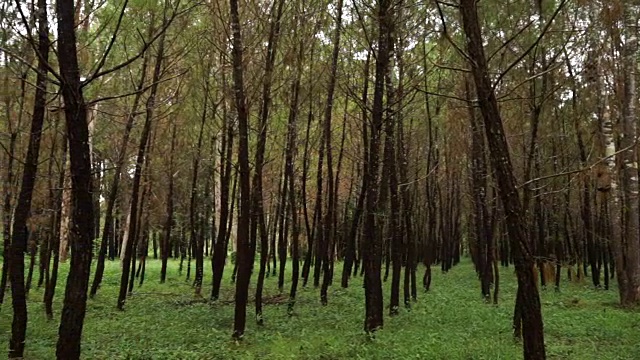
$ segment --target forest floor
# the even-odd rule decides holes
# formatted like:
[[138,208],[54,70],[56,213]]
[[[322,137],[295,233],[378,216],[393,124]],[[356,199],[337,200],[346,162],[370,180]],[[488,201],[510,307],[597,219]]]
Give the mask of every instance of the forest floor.
[[[287,315],[287,294],[279,295],[276,277],[267,278],[265,285],[265,297],[269,299],[264,309],[264,326],[256,326],[252,302],[249,306],[247,328],[243,342],[237,343],[231,340],[234,307],[232,303],[234,288],[230,281],[231,266],[226,269],[220,301],[214,304],[195,298],[191,286],[178,271],[178,262],[170,261],[167,283],[159,284],[160,261],[148,260],[145,284],[141,287],[136,287],[123,312],[115,308],[120,275],[119,262],[108,262],[102,287],[95,299],[89,300],[83,335],[82,352],[84,359],[380,359],[522,359],[521,345],[512,338],[511,322],[516,283],[512,268],[502,269],[500,302],[497,306],[484,304],[480,297],[478,280],[468,259],[445,275],[435,268],[431,290],[426,293],[420,288],[417,300],[408,312],[403,306],[398,316],[391,318],[385,315],[385,326],[372,340],[363,333],[364,297],[361,277],[352,280],[349,289],[342,289],[338,281],[329,289],[328,306],[320,306],[319,291],[312,287],[300,288],[293,317]],[[625,310],[617,307],[617,290],[595,290],[587,284],[564,282],[559,293],[551,288],[541,291],[548,359],[640,359],[640,312]],[[29,318],[25,359],[54,359],[58,322],[47,321],[44,314],[41,289],[33,288],[29,296]],[[0,352],[6,353],[11,324],[11,306],[9,297],[0,312]],[[61,275],[56,295],[56,320],[60,312],[67,268],[66,264],[61,267]],[[390,284],[388,280],[384,293],[387,305]],[[211,286],[204,286],[203,293],[207,300]],[[336,264],[336,275],[341,274],[341,264]],[[252,277],[252,290],[255,282],[257,271]],[[205,277],[205,284],[210,284],[210,277]],[[284,287],[288,293],[289,277]]]

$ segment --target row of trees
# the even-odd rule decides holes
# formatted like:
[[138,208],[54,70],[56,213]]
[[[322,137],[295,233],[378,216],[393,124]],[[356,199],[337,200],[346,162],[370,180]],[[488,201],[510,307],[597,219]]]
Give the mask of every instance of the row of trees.
[[[262,2],[178,1],[67,1],[22,3],[2,0],[1,75],[6,91],[3,95],[3,255],[2,290],[10,281],[14,316],[9,357],[23,356],[27,321],[26,298],[38,263],[38,286],[45,286],[44,308],[51,319],[59,264],[71,256],[57,350],[58,358],[78,358],[87,297],[98,295],[106,260],[123,262],[117,307],[123,310],[137,275],[144,282],[146,257],[151,253],[162,261],[161,282],[166,280],[168,258],[176,258],[198,297],[210,272],[212,302],[218,299],[230,250],[236,287],[234,338],[243,338],[251,283],[256,263],[255,317],[264,324],[262,293],[266,276],[277,276],[280,290],[284,292],[286,267],[292,266],[288,310],[293,315],[299,281],[320,288],[320,304],[328,304],[328,289],[341,269],[340,286],[347,287],[352,276],[365,275],[365,332],[380,330],[386,305],[391,316],[400,313],[400,297],[407,308],[417,299],[418,264],[423,263],[422,288],[429,289],[433,264],[447,272],[467,251],[476,267],[484,300],[498,302],[499,267],[514,264],[518,277],[518,294],[514,311],[514,334],[523,337],[525,358],[542,359],[545,353],[538,289],[552,283],[560,290],[563,268],[571,281],[589,277],[594,286],[607,288],[616,276],[622,305],[640,303],[640,258],[636,116],[637,22],[640,10],[635,2],[516,1],[505,5],[498,1],[420,2],[400,0],[329,2],[307,0]],[[391,277],[389,304],[383,301],[382,283]],[[90,288],[90,270],[94,254],[97,260]]]

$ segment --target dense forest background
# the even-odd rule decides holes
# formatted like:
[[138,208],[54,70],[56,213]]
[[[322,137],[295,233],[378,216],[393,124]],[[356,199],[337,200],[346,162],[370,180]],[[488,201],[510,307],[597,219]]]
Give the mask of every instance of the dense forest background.
[[563,289],[565,282],[587,282],[595,289],[617,291],[620,304],[631,309],[640,304],[640,231],[637,108],[638,28],[640,2],[633,0],[439,1],[386,0],[320,1],[58,0],[0,1],[0,142],[2,149],[3,261],[0,302],[10,298],[13,311],[9,358],[22,358],[28,321],[27,296],[31,288],[41,288],[46,317],[57,320],[54,298],[62,297],[57,358],[78,359],[87,302],[100,292],[106,268],[121,279],[112,305],[123,311],[138,282],[165,282],[173,265],[189,282],[195,298],[216,303],[228,277],[235,283],[233,339],[243,339],[248,313],[263,325],[265,278],[277,279],[278,293],[286,294],[287,314],[294,315],[299,288],[314,287],[322,306],[332,302],[330,287],[346,287],[362,275],[364,292],[364,329],[371,337],[384,326],[384,314],[396,316],[416,302],[421,291],[429,290],[436,271],[446,272],[470,257],[483,301],[499,304],[501,271],[510,282],[515,268],[517,287],[512,319],[514,336],[522,339],[525,359],[544,359],[546,355],[539,289]]

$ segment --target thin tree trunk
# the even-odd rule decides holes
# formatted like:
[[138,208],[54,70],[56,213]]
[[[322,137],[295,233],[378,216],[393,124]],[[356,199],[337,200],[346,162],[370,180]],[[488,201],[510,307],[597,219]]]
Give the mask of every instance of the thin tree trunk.
[[[18,200],[15,209],[9,254],[9,278],[11,285],[13,316],[11,336],[9,347],[9,358],[23,358],[27,325],[27,311],[24,276],[24,254],[29,236],[27,223],[30,217],[31,203],[37,172],[40,144],[46,108],[47,65],[49,48],[47,8],[46,0],[38,0],[38,49],[39,55],[37,80],[29,142],[22,178]],[[34,252],[32,251],[32,264],[29,271],[29,279],[32,273]]]
[[[299,99],[302,73],[302,69],[304,58],[304,42],[302,39],[298,45],[298,52],[296,64],[296,75],[291,87],[291,97],[288,122],[287,150],[285,164],[285,176],[289,176],[289,203],[291,218],[291,223],[292,235],[291,239],[292,261],[292,278],[287,313],[292,316],[295,303],[298,284],[300,275],[299,267],[299,236],[300,232],[299,221],[295,183],[295,163],[297,151],[297,125],[299,109]],[[300,25],[300,19],[297,19],[297,24]]]
[[380,187],[378,180],[378,171],[379,167],[381,130],[384,122],[384,103],[385,79],[390,60],[390,41],[394,23],[392,17],[392,2],[388,0],[378,0],[377,5],[377,22],[378,32],[374,90],[369,148],[368,170],[365,175],[368,179],[365,220],[363,265],[365,273],[365,315],[364,330],[369,333],[374,332],[383,327],[383,296],[380,275],[382,259],[381,228],[381,222],[376,218],[379,210],[378,194]]
[[[356,241],[361,217],[364,211],[365,201],[367,190],[367,177],[362,175],[362,184],[355,208],[351,226],[346,242],[346,249],[344,261],[344,265],[341,285],[345,288],[348,287],[348,282],[356,256]],[[362,129],[363,149],[362,174],[367,174],[368,154],[368,111],[367,107],[368,103],[369,73],[371,55],[371,51],[368,51],[364,67],[364,72],[363,76],[364,82],[361,99],[362,103]]]
[[229,195],[231,190],[232,166],[232,160],[234,136],[234,130],[233,125],[228,117],[226,109],[226,102],[223,102],[223,114],[224,124],[222,142],[222,155],[223,159],[220,163],[220,217],[216,241],[214,247],[212,261],[212,285],[211,300],[214,301],[218,299],[225,264],[227,256],[228,242],[228,229],[233,218],[233,205],[230,205],[230,199],[232,204],[235,195],[235,178],[234,181],[234,194]]
[[250,242],[254,254],[256,245],[258,226],[260,227],[260,244],[261,250],[260,263],[255,296],[256,321],[259,325],[263,324],[262,307],[262,297],[266,266],[268,259],[268,236],[265,221],[263,198],[263,172],[264,160],[267,137],[267,127],[270,113],[273,76],[280,32],[281,20],[284,8],[284,0],[273,1],[270,13],[270,26],[265,63],[265,71],[263,80],[262,97],[259,118],[259,129],[257,147],[255,157],[255,167],[253,179],[251,217]]
[[[324,275],[321,290],[321,304],[327,305],[327,293],[329,284],[331,280],[331,273],[330,269],[333,259],[331,255],[334,242],[333,229],[334,215],[336,211],[333,160],[332,133],[332,119],[334,96],[337,78],[338,64],[340,52],[340,44],[342,29],[343,0],[338,0],[336,11],[337,10],[333,41],[333,49],[331,66],[327,96],[324,113],[324,130],[323,128],[324,147],[326,151],[327,181],[327,192],[326,196],[327,200],[326,213],[321,221],[323,233],[319,239],[322,239],[321,253],[317,254],[322,260]],[[320,166],[318,171],[323,171]]]
[[[11,231],[13,190],[15,149],[18,136],[18,130],[12,128],[11,114],[9,100],[5,105],[7,113],[6,113],[9,138],[9,142],[8,149],[6,153],[6,160],[5,164],[6,173],[3,184],[3,190],[4,194],[3,203],[3,253],[4,259],[2,267],[2,273],[0,281],[0,304],[4,303],[4,298],[6,291],[9,270],[10,256]],[[8,83],[3,85],[8,88]]]
[[527,239],[524,212],[517,190],[506,139],[496,97],[488,75],[488,67],[483,46],[481,30],[475,0],[460,0],[460,9],[464,30],[467,36],[467,48],[470,58],[474,60],[470,64],[476,85],[479,105],[484,118],[485,132],[490,151],[490,157],[502,202],[505,212],[509,235],[515,251],[515,262],[518,281],[518,288],[522,295],[522,317],[524,333],[524,359],[546,359],[540,299],[533,272],[533,258]]
[[105,213],[105,225],[103,229],[102,236],[95,273],[90,292],[90,298],[95,296],[103,278],[108,239],[113,235],[113,228],[108,225],[112,224],[114,208],[116,203],[122,170],[125,164],[128,144],[131,131],[133,127],[136,114],[138,111],[138,105],[143,94],[143,90],[149,57],[144,57],[141,72],[141,77],[137,87],[137,93],[134,98],[131,110],[127,117],[127,120],[113,175],[112,181],[107,199],[107,205]]
[[[310,131],[313,118],[313,97],[309,96],[309,108],[307,116],[307,120],[305,136],[305,141],[303,159],[303,165],[301,182],[302,198],[303,198],[302,205],[303,213],[305,224],[307,244],[307,251],[304,262],[302,271],[303,287],[306,287],[309,277],[313,252],[314,241],[314,231],[313,227],[310,223],[307,202],[307,185],[310,157],[309,151],[310,145]],[[310,73],[313,74],[315,42],[313,42],[311,47],[310,64]],[[310,85],[309,93],[312,93],[314,88],[313,81]]]
[[[54,215],[49,215],[49,226],[46,230],[46,235],[40,250],[40,273],[38,281],[38,288],[49,283],[50,279],[50,264],[52,248],[52,243],[54,242],[53,235],[54,231],[52,223],[53,224]],[[48,207],[55,215],[55,206],[56,208],[55,197],[56,191],[54,188],[54,166],[58,148],[58,140],[59,116],[55,116],[53,127],[52,140],[49,156],[48,166],[47,183],[49,191],[48,194]]]
[[51,250],[53,257],[53,261],[50,276],[45,284],[45,290],[43,300],[45,308],[45,313],[48,320],[53,320],[53,298],[55,294],[55,290],[57,285],[57,281],[59,262],[60,228],[62,217],[62,205],[63,187],[65,176],[68,142],[65,134],[62,138],[62,151],[60,157],[59,170],[59,175],[57,180],[56,186],[52,191],[54,212],[51,218]]
[[244,71],[243,58],[243,47],[238,4],[238,0],[230,0],[230,10],[232,34],[232,55],[235,108],[238,117],[239,135],[238,158],[239,163],[240,191],[239,217],[237,227],[237,256],[238,272],[236,284],[233,339],[241,340],[244,334],[246,321],[246,309],[248,297],[248,289],[250,281],[252,266],[252,260],[250,236],[251,206],[248,130],[248,112],[245,95],[243,75]]
[[171,239],[172,229],[174,225],[174,154],[177,136],[176,137],[177,124],[173,118],[171,141],[171,145],[169,159],[168,185],[167,196],[166,219],[164,224],[161,250],[161,267],[160,282],[163,283],[166,281],[167,267],[168,260],[170,253]]
[[[164,33],[160,35],[158,46],[158,52],[152,78],[152,84],[149,96],[146,103],[146,115],[138,150],[133,180],[130,210],[130,223],[122,260],[122,270],[119,294],[117,302],[117,308],[123,311],[126,299],[132,259],[135,260],[134,253],[138,223],[137,219],[139,210],[138,208],[140,185],[142,174],[142,167],[145,161],[145,155],[150,135],[153,115],[158,85],[160,79],[164,54],[164,44],[165,36]],[[164,19],[163,24],[167,21]]]
[[[193,169],[189,210],[190,232],[191,242],[195,244],[196,256],[196,272],[194,281],[195,293],[196,296],[201,296],[201,292],[204,273],[204,245],[202,239],[197,235],[196,222],[197,202],[196,202],[198,178],[198,169],[199,171],[203,135],[205,122],[207,117],[207,110],[209,95],[209,82],[205,81],[203,113],[201,119],[201,123],[198,138],[196,154],[193,160]],[[207,73],[209,73],[209,69],[207,66]],[[215,109],[213,114],[215,117]]]
[[[386,76],[387,100],[386,117],[384,127],[385,136],[384,159],[384,168],[386,172],[390,209],[390,214],[388,224],[388,239],[392,262],[392,278],[390,298],[390,316],[396,316],[399,312],[399,291],[402,262],[403,245],[402,230],[400,219],[400,201],[398,187],[396,140],[396,135],[395,131],[397,119],[393,104],[397,101],[394,87],[392,83],[389,65]],[[389,40],[389,51],[393,53],[395,40],[392,34]]]
[[[477,118],[475,107],[469,105],[469,114],[472,134],[471,157],[471,176],[473,196],[474,216],[473,215],[476,250],[476,264],[481,284],[481,295],[486,302],[490,302],[491,294],[490,284],[493,272],[493,263],[491,259],[490,246],[491,239],[488,221],[488,213],[486,205],[487,201],[487,173],[485,155],[484,130],[482,124]],[[473,97],[469,84],[465,82],[467,86],[467,98],[471,101]]]

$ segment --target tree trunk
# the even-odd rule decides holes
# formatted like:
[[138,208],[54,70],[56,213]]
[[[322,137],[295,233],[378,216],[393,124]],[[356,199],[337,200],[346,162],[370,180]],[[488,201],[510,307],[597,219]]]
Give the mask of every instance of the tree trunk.
[[230,10],[232,34],[232,55],[235,108],[238,117],[239,135],[238,158],[239,163],[240,193],[239,215],[237,227],[237,257],[238,271],[236,284],[234,322],[233,338],[239,340],[243,338],[246,322],[246,309],[248,297],[248,289],[250,281],[252,266],[252,259],[250,238],[251,204],[249,156],[248,129],[248,112],[245,95],[243,75],[244,71],[243,58],[243,47],[239,14],[238,5],[238,0],[230,0]]
[[163,234],[161,242],[161,267],[160,282],[163,283],[166,281],[167,265],[170,253],[171,239],[171,232],[174,225],[174,154],[176,143],[176,134],[177,126],[175,120],[173,118],[171,144],[169,163],[167,199],[166,218],[163,229]]
[[[0,281],[0,304],[3,304],[6,291],[9,271],[11,234],[11,226],[13,209],[12,204],[13,197],[14,165],[15,151],[18,135],[18,130],[13,128],[12,125],[9,100],[6,105],[6,113],[9,138],[9,142],[8,149],[6,153],[6,162],[4,162],[6,171],[2,189],[4,194],[3,203],[3,254],[4,260],[2,266],[2,273]],[[9,84],[4,85],[8,87]],[[25,81],[23,76],[23,82]]]
[[[228,229],[233,218],[233,205],[230,206],[230,199],[232,204],[235,195],[231,194],[232,162],[234,135],[234,131],[233,122],[230,120],[226,110],[226,102],[223,102],[223,114],[224,124],[222,142],[222,154],[223,159],[220,163],[220,213],[218,230],[213,252],[212,263],[212,285],[211,300],[214,301],[218,299],[225,264],[227,256],[228,242]],[[234,181],[234,191],[235,189],[235,179]]]
[[52,305],[56,287],[57,281],[59,262],[60,227],[62,216],[62,202],[63,190],[62,190],[66,175],[65,173],[67,158],[68,141],[65,134],[62,138],[62,150],[60,158],[59,174],[55,188],[52,189],[53,203],[52,207],[54,211],[51,217],[50,229],[51,235],[51,246],[50,250],[53,254],[53,261],[50,276],[46,278],[44,295],[43,299],[46,315],[48,320],[52,320],[53,316],[53,310]]
[[[336,86],[342,26],[343,0],[338,0],[336,11],[336,21],[333,40],[333,49],[331,66],[327,96],[324,113],[324,123],[323,134],[324,148],[326,152],[327,182],[327,192],[326,196],[327,200],[326,213],[320,223],[322,227],[322,235],[318,238],[322,240],[322,245],[318,247],[322,251],[318,253],[318,257],[322,259],[323,271],[324,274],[321,289],[321,304],[327,305],[327,292],[329,284],[331,280],[331,273],[330,268],[333,262],[332,251],[334,241],[333,236],[334,231],[333,226],[334,218],[336,210],[333,159],[332,132],[332,118],[335,88]],[[320,215],[322,219],[322,209]]]
[[46,234],[40,250],[40,272],[38,282],[38,288],[42,287],[43,284],[48,284],[50,280],[50,265],[52,246],[54,240],[52,236],[54,232],[53,226],[56,203],[55,204],[56,192],[54,185],[54,166],[56,163],[54,160],[56,157],[58,149],[58,136],[60,117],[55,115],[53,126],[53,131],[50,151],[49,156],[47,176],[48,198],[48,207],[52,214],[48,216],[49,224],[48,228],[44,230]]
[[[291,223],[292,235],[291,239],[292,261],[292,278],[287,313],[292,316],[295,303],[298,284],[300,275],[299,266],[299,237],[300,233],[299,218],[297,203],[298,199],[296,195],[295,180],[295,163],[297,151],[297,125],[299,109],[299,102],[300,88],[304,55],[304,41],[301,39],[297,49],[298,51],[295,72],[295,78],[291,87],[291,97],[288,121],[287,142],[287,150],[285,162],[285,174],[289,179],[289,211],[291,215]],[[300,25],[300,19],[297,19],[296,24]]]
[[[309,215],[307,203],[307,182],[310,158],[309,150],[310,146],[310,131],[313,118],[313,97],[309,97],[309,108],[307,116],[307,122],[305,134],[305,141],[303,159],[303,165],[301,181],[301,195],[304,200],[302,203],[303,215],[305,223],[307,246],[307,251],[302,269],[303,287],[306,287],[308,281],[312,258],[314,241],[314,230],[309,219]],[[315,44],[313,41],[311,48],[310,61],[310,74],[314,74],[313,71]],[[313,92],[313,81],[310,85],[309,92]]]
[[[378,52],[376,58],[376,62],[373,105],[372,110],[370,139],[369,144],[368,170],[366,174],[368,186],[367,191],[365,220],[364,225],[364,242],[363,265],[365,273],[364,287],[365,291],[365,306],[366,310],[364,326],[364,330],[369,333],[374,332],[383,327],[383,296],[380,275],[382,260],[381,227],[381,221],[377,218],[379,210],[378,195],[380,188],[378,181],[378,177],[381,129],[384,121],[384,104],[385,80],[390,60],[390,41],[394,23],[392,17],[392,2],[388,0],[379,0],[377,4],[378,40],[377,38]],[[367,122],[363,126],[368,126]]]
[[[360,222],[364,209],[366,194],[368,185],[366,182],[367,176],[362,176],[362,186],[357,201],[349,233],[346,240],[346,247],[341,285],[345,288],[348,287],[348,282],[356,256],[356,241]],[[362,173],[367,174],[368,154],[368,146],[367,148],[368,136],[367,126],[368,120],[368,111],[367,107],[368,103],[369,73],[371,55],[371,51],[367,51],[367,56],[365,61],[363,78],[364,82],[361,99],[362,103],[362,128],[363,150]]]
[[473,217],[474,225],[474,234],[476,249],[476,264],[481,284],[481,295],[486,302],[490,302],[491,297],[491,293],[490,289],[493,271],[493,263],[491,257],[490,243],[492,242],[491,233],[489,225],[489,216],[486,204],[487,202],[487,180],[488,173],[486,168],[485,153],[484,132],[482,124],[477,117],[475,108],[472,105],[473,96],[468,82],[464,82],[467,86],[467,97],[470,103],[469,110],[469,114],[471,125],[472,136],[471,155],[471,175],[473,198],[473,205],[474,213]]
[[[130,224],[128,228],[128,232],[122,258],[122,270],[119,294],[117,302],[117,308],[123,311],[126,299],[132,259],[135,261],[134,252],[134,246],[136,241],[138,224],[138,208],[140,185],[147,146],[149,140],[157,90],[161,74],[163,57],[164,57],[164,44],[165,36],[163,32],[160,36],[158,47],[158,52],[152,78],[152,84],[149,96],[146,103],[146,111],[145,120],[138,149],[134,173],[129,218],[130,216]],[[167,21],[164,19],[163,24]]]
[[260,227],[260,245],[261,251],[259,272],[257,282],[255,298],[256,321],[259,325],[263,324],[262,307],[262,294],[268,256],[268,236],[266,228],[263,200],[263,171],[268,125],[271,103],[272,82],[280,32],[281,20],[284,8],[284,0],[273,1],[270,13],[270,26],[265,63],[265,70],[263,81],[261,105],[259,117],[259,130],[257,146],[255,157],[255,168],[253,178],[250,239],[254,254],[256,245],[258,226]]
[[622,136],[620,140],[621,154],[620,152],[621,164],[622,189],[624,198],[624,220],[623,237],[625,245],[623,252],[626,260],[622,263],[617,262],[617,266],[625,266],[626,278],[626,286],[624,282],[620,288],[622,305],[629,306],[640,305],[640,239],[638,167],[637,132],[637,119],[636,108],[637,96],[636,81],[638,45],[638,12],[640,8],[637,1],[625,3],[624,14],[624,29],[625,41],[623,49],[623,70],[624,94],[622,110]]
[[[13,316],[11,337],[9,345],[9,358],[19,358],[23,357],[27,324],[27,310],[24,277],[24,253],[27,249],[27,242],[29,238],[28,225],[31,209],[31,203],[37,172],[41,136],[46,108],[47,65],[49,48],[47,8],[46,0],[38,0],[38,67],[37,82],[28,149],[23,171],[19,196],[15,209],[9,254],[9,277],[11,285]],[[33,267],[31,265],[29,273],[31,275]]]
[[[198,176],[200,161],[204,128],[207,116],[207,108],[209,96],[209,82],[205,80],[204,102],[200,128],[199,130],[196,154],[193,160],[193,169],[191,187],[189,212],[190,232],[191,242],[195,244],[196,272],[194,279],[195,295],[201,297],[201,292],[204,273],[204,244],[201,237],[197,233],[196,223],[197,209],[198,205],[196,201],[197,194]],[[209,73],[209,67],[207,67],[207,73]],[[213,116],[215,116],[215,109]]]
[[122,170],[125,164],[127,150],[130,134],[134,124],[135,116],[138,110],[138,105],[143,94],[143,89],[148,61],[148,57],[144,57],[143,64],[141,70],[141,77],[137,87],[137,93],[133,101],[132,109],[128,115],[122,140],[121,145],[116,162],[112,181],[107,199],[107,206],[105,214],[105,225],[103,229],[96,269],[90,292],[90,297],[95,296],[103,278],[105,259],[107,251],[107,244],[109,237],[113,235],[113,229],[110,225],[113,220],[113,214],[118,192]]
[[[395,128],[396,126],[396,115],[394,109],[394,105],[397,100],[391,77],[390,70],[391,66],[388,66],[386,76],[387,102],[386,116],[384,130],[385,134],[384,159],[384,170],[386,173],[387,184],[382,186],[388,186],[388,191],[390,210],[388,225],[388,237],[390,256],[392,263],[392,278],[390,298],[390,316],[396,316],[399,312],[399,296],[403,246],[402,245],[402,228],[400,222],[400,201],[398,187],[396,140]],[[389,52],[393,53],[395,40],[392,34],[389,40]]]
[[70,158],[72,205],[71,235],[74,239],[71,243],[71,262],[63,306],[56,353],[58,359],[79,359],[83,325],[86,309],[87,293],[92,255],[94,228],[91,164],[87,118],[87,110],[82,91],[77,54],[74,15],[74,5],[72,0],[58,0],[56,4],[58,23],[58,53],[61,75],[61,91],[63,96]]
[[522,295],[522,317],[524,333],[524,359],[546,359],[540,299],[533,272],[533,258],[527,239],[523,208],[517,191],[515,178],[509,155],[509,150],[503,128],[497,100],[488,73],[488,67],[483,46],[481,30],[475,0],[460,0],[460,9],[464,30],[467,36],[467,48],[470,58],[474,60],[470,64],[475,82],[479,106],[484,119],[485,133],[490,151],[490,157],[503,206],[504,207],[509,234],[514,250],[516,270],[518,279],[518,288]]

